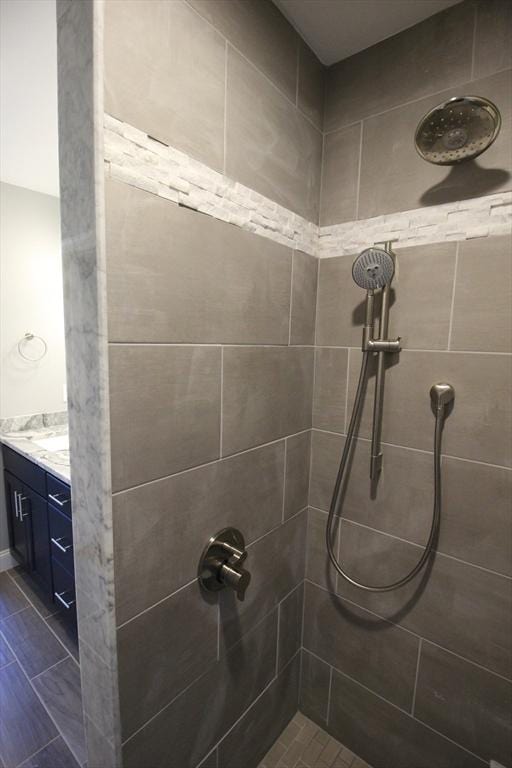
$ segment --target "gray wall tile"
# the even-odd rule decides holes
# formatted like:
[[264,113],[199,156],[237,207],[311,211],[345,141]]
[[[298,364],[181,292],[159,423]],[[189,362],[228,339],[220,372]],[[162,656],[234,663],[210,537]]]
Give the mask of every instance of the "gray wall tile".
[[382,765],[383,755],[387,765],[395,767],[435,768],[484,768],[487,764],[460,748],[452,742],[431,730],[390,704],[366,690],[355,682],[334,671],[333,676],[329,725],[328,730],[347,747],[375,766]]
[[107,180],[106,187],[107,209],[107,226],[109,339],[113,341],[156,342],[209,342],[288,344],[292,251],[282,245],[211,217],[173,204],[166,200],[123,183]]
[[479,0],[477,4],[477,10],[474,61],[474,77],[483,77],[512,66],[512,7],[508,0]]
[[357,219],[357,206],[361,136],[362,134],[360,122],[338,131],[325,135],[324,140],[322,185],[321,194],[320,226],[326,226]]
[[[232,525],[241,529],[248,544],[281,523],[283,502],[284,445],[283,441],[151,483],[114,496],[113,503],[117,622],[122,623],[195,578],[200,554],[209,538],[222,528]],[[141,556],[141,552],[151,553],[150,557]]]
[[320,429],[325,429],[337,432],[343,432],[345,428],[345,413],[347,382],[348,349],[318,348],[315,351],[315,369],[313,407],[313,427]]
[[421,651],[415,709],[415,716],[446,736],[465,746],[487,762],[493,759],[505,765],[509,762],[512,751],[512,683],[425,641]]
[[284,519],[288,518],[306,507],[308,503],[309,485],[311,433],[309,431],[287,438],[286,449],[285,499],[284,504]]
[[300,711],[318,723],[325,727],[327,716],[330,673],[330,667],[304,649],[302,649],[302,658],[301,684],[299,705]]
[[225,590],[219,594],[220,622],[220,642],[221,652],[231,647],[237,642],[303,580],[305,564],[306,514],[302,513],[288,521],[248,547],[248,556],[245,565],[252,578],[243,602],[237,600],[233,592]]
[[[504,676],[511,677],[512,663],[512,649],[510,643],[512,628],[512,595],[509,579],[467,564],[438,553],[423,572],[408,585],[392,592],[377,594],[363,593],[342,579],[338,579],[338,592],[362,606],[460,655]],[[418,547],[349,522],[343,522],[341,533],[341,557],[349,574],[368,583],[387,584],[407,574],[418,561],[422,550]]]
[[[336,572],[327,555],[326,546],[326,533],[327,513],[313,508],[308,508],[308,517],[307,547],[306,568],[306,578],[312,582],[327,589],[332,592],[336,592]],[[339,524],[334,524],[333,529],[333,538],[335,542],[335,552],[338,548],[338,542]],[[305,613],[305,620],[309,621],[309,616]]]
[[117,491],[170,474],[218,458],[220,434],[220,349],[203,347],[153,346],[123,346],[110,346],[110,398],[112,473],[113,490]]
[[296,95],[297,60],[297,50],[300,38],[278,8],[269,0],[187,0],[191,5],[214,26],[237,48],[295,103]]
[[512,471],[505,469],[444,457],[442,465],[443,475],[443,504],[439,546],[441,551],[472,563],[512,576],[512,518],[510,511],[512,496]]
[[464,3],[437,14],[420,23],[336,64],[328,70],[326,82],[326,103],[324,129],[330,131],[402,103],[462,82],[471,77],[471,46],[467,44],[473,34],[474,12],[471,4]]
[[319,268],[318,287],[316,332],[316,344],[321,345],[346,346],[355,346],[360,347],[362,338],[362,327],[364,320],[365,293],[354,283],[351,273],[353,257],[345,256],[320,260]]
[[314,53],[303,40],[299,40],[299,60],[298,83],[298,106],[315,124],[321,131],[323,127],[324,99],[324,87],[326,72],[326,68],[319,60]]
[[228,48],[228,61],[226,135],[226,174],[313,222],[318,222],[320,170],[322,137],[320,132],[270,83],[258,71],[233,49]]
[[278,670],[281,671],[291,660],[301,646],[302,640],[302,624],[304,593],[304,588],[302,583],[289,595],[280,603],[279,610],[279,632],[278,655]]
[[[512,426],[512,405],[510,394],[512,387],[512,361],[509,356],[432,352],[401,352],[398,362],[392,359],[386,374],[386,392],[383,417],[383,441],[432,451],[434,423],[429,394],[431,383],[435,381],[448,381],[455,387],[455,399],[453,410],[447,417],[443,437],[443,453],[510,467],[512,460],[510,436]],[[368,390],[361,423],[360,436],[369,437],[371,430],[371,408],[373,401],[374,376],[372,374]],[[351,351],[350,362],[349,403],[352,405],[360,363],[360,353]]]
[[294,661],[288,665],[258,700],[229,733],[219,746],[219,765],[226,768],[256,767],[297,711],[300,664],[298,656]]
[[413,635],[358,608],[349,604],[320,588],[307,582],[305,586],[305,617],[303,644],[305,648],[340,670],[345,672],[375,692],[404,709],[409,709],[412,703],[419,641]]
[[212,748],[271,681],[275,674],[277,637],[277,610],[270,614],[220,661],[213,665],[208,672],[193,684],[169,706],[161,712],[123,746],[123,764],[128,768],[139,768],[143,765],[150,765],[156,768],[193,768]]
[[315,326],[317,282],[319,260],[305,253],[294,251],[293,258],[293,270],[290,329],[290,344],[296,344],[311,345],[315,343]]
[[105,10],[105,109],[110,114],[222,171],[223,157],[225,74],[225,40],[183,1],[177,0],[173,2],[136,0],[126,3],[108,0]]
[[459,249],[451,343],[451,349],[462,350],[512,352],[512,238],[508,235],[503,237],[489,237],[482,240],[472,240],[460,243]]
[[310,428],[311,424],[311,412],[313,369],[313,349],[293,347],[288,348],[268,347],[253,348],[229,347],[223,350],[223,455],[228,454]]
[[[396,211],[410,210],[427,205],[441,204],[511,189],[511,117],[510,70],[481,80],[472,81],[370,119],[364,122],[359,205],[359,218],[363,219]],[[475,162],[463,163],[450,169],[425,162],[416,152],[413,139],[417,125],[425,113],[441,102],[460,94],[461,92],[483,94],[500,108],[503,120],[500,134],[492,146]]]
[[217,660],[217,634],[218,614],[216,602],[205,599],[200,590],[198,583],[194,582],[119,628],[117,636],[122,730],[124,739],[143,725],[200,675],[207,671]]

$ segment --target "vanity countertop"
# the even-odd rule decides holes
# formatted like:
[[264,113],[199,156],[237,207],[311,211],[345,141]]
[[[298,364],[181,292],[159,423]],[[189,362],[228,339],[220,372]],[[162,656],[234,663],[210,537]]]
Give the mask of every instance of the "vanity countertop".
[[8,447],[24,456],[64,482],[70,485],[69,447],[67,442],[68,428],[67,424],[57,426],[23,430],[11,432],[0,432],[0,441]]

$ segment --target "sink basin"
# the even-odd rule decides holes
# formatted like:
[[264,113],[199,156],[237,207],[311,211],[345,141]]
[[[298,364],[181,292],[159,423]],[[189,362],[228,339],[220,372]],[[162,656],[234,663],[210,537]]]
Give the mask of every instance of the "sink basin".
[[68,434],[64,434],[66,435],[62,435],[39,439],[40,440],[33,440],[34,444],[46,450],[50,451],[54,451],[69,450],[69,438]]

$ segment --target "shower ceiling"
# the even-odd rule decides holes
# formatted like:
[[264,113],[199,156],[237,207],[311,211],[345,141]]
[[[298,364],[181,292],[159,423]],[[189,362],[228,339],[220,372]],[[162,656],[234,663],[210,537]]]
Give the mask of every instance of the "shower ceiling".
[[450,6],[457,4],[461,0],[272,0],[287,18],[324,64],[331,65],[405,29]]

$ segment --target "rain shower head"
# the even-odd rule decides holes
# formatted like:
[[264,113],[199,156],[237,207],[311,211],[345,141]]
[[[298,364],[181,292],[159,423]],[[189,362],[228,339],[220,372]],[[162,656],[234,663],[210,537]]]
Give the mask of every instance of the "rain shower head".
[[466,159],[477,157],[493,143],[499,133],[501,125],[501,117],[498,108],[490,101],[482,97],[468,96],[464,97],[455,97],[437,106],[426,114],[421,120],[415,133],[415,147],[420,156],[429,162],[440,165],[454,165]]
[[357,285],[366,290],[376,290],[390,284],[393,278],[395,269],[395,265],[393,257],[390,253],[383,249],[374,247],[370,247],[362,251],[355,260],[352,267],[352,276]]

